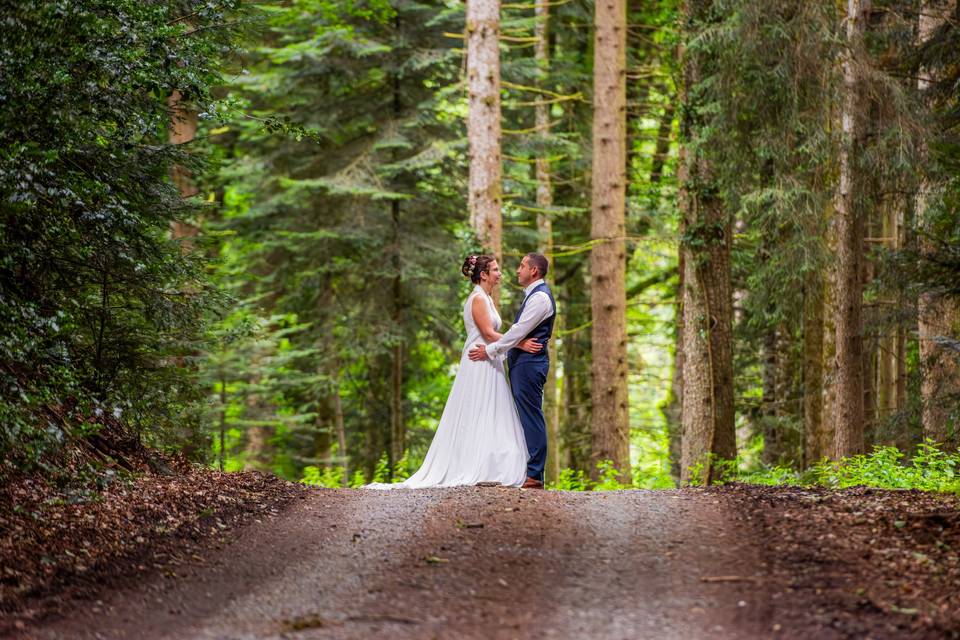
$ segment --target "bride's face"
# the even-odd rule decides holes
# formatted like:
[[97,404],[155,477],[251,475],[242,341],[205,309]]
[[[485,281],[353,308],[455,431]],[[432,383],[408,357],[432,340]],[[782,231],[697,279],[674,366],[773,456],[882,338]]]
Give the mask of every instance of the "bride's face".
[[501,279],[502,275],[497,261],[491,261],[488,266],[487,276],[488,282],[493,285],[498,285]]

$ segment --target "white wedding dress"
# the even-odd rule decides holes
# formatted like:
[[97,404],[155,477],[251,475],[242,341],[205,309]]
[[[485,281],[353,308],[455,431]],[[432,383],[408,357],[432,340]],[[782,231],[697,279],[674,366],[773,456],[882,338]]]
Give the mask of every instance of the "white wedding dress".
[[391,484],[379,483],[367,484],[366,488],[379,489],[446,487],[476,484],[480,482],[497,482],[505,486],[521,486],[526,478],[528,452],[517,410],[508,383],[502,359],[473,361],[468,358],[468,351],[479,343],[487,344],[479,332],[472,314],[472,304],[475,297],[481,296],[485,302],[495,330],[499,330],[502,321],[491,299],[478,284],[464,302],[463,317],[467,333],[457,374],[432,442],[420,469],[405,481]]

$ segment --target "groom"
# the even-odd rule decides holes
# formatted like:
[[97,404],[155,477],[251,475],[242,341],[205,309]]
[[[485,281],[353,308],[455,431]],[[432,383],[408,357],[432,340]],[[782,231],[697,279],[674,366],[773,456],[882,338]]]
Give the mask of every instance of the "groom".
[[[522,488],[543,488],[545,463],[547,454],[546,426],[542,407],[544,386],[549,366],[547,343],[551,336],[556,312],[556,306],[550,290],[544,280],[548,270],[548,258],[538,253],[530,253],[523,258],[517,270],[518,283],[524,287],[525,296],[512,327],[497,341],[486,346],[478,345],[469,352],[470,359],[475,361],[498,357],[506,350],[511,388],[524,432],[529,454],[526,480]],[[528,337],[536,339],[543,347],[538,353],[529,353],[515,347]]]

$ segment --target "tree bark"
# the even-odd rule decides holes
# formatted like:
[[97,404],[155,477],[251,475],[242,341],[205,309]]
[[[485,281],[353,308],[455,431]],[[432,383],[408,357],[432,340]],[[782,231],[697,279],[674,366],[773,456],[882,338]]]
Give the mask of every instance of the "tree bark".
[[[696,55],[684,50],[682,54],[684,115],[681,130],[681,145],[678,172],[680,188],[681,227],[684,270],[683,307],[683,392],[682,407],[683,429],[681,478],[684,483],[696,479],[708,485],[716,478],[714,458],[733,459],[737,456],[734,422],[732,348],[731,222],[718,195],[704,150],[697,143],[701,135],[695,116],[696,107],[690,104],[690,88],[699,83],[700,73]],[[710,11],[712,0],[687,0],[684,4],[684,19],[687,24]],[[695,468],[701,469],[697,477],[692,473]]]
[[675,324],[674,353],[670,399],[664,410],[667,426],[669,442],[668,446],[670,471],[675,481],[679,483],[681,476],[681,458],[682,428],[683,368],[684,364],[683,345],[683,302],[684,280],[684,255],[681,247],[678,258],[678,279],[677,296],[675,304]]
[[350,480],[350,468],[344,417],[339,381],[337,380],[333,395],[334,417],[334,425],[336,430],[338,441],[338,454],[342,462],[343,472],[342,482],[344,487],[348,487]]
[[626,162],[626,6],[624,0],[599,0],[595,6],[593,130],[591,238],[593,243],[590,259],[591,275],[593,412],[592,421],[592,461],[612,460],[622,482],[630,481],[628,394],[627,390],[627,353],[625,273],[626,257],[625,232]]
[[[820,453],[817,460],[823,457],[836,458],[835,452],[836,402],[837,393],[835,360],[836,350],[836,325],[837,307],[835,299],[836,281],[836,269],[832,266],[827,273],[827,282],[823,289],[824,294],[823,325],[823,360],[824,382],[822,392],[821,428],[818,449]],[[830,255],[835,255],[836,245],[835,221],[833,219],[828,232],[828,243]]]
[[[955,301],[925,291],[918,299],[918,341],[921,371],[922,421],[923,437],[951,449],[957,447],[957,434],[949,429],[949,408],[946,404],[947,398],[960,391],[960,365],[955,354],[948,353],[935,341],[938,336],[956,337],[960,318],[960,309]],[[956,0],[924,0],[919,16],[918,39],[923,43],[956,9]],[[933,185],[925,175],[921,180],[916,196],[915,207],[920,234],[919,243],[921,253],[931,254],[935,249],[930,239],[932,226],[928,212],[929,203],[933,195]],[[923,70],[918,81],[918,89],[923,92],[936,80],[929,71]],[[925,159],[929,155],[924,148],[920,156]]]
[[823,373],[824,311],[823,279],[820,273],[810,270],[805,277],[804,290],[803,329],[803,402],[804,438],[803,468],[807,468],[829,454],[821,446],[825,439],[822,433],[823,421],[822,413],[824,377]]
[[501,185],[502,170],[501,161],[500,59],[499,54],[500,0],[467,0],[466,17],[468,107],[467,129],[469,146],[469,187],[468,202],[471,226],[475,231],[484,250],[498,258],[502,258]]
[[[559,475],[559,410],[557,376],[557,369],[559,365],[558,339],[561,322],[558,309],[554,322],[554,337],[548,344],[550,365],[544,389],[544,409],[547,433],[547,454],[545,476],[546,482],[555,482]],[[539,252],[551,258],[554,250],[553,230],[550,209],[553,204],[553,193],[551,181],[551,168],[548,158],[540,156],[536,160],[535,166],[537,185],[537,223],[539,239]],[[541,80],[548,75],[550,66],[548,33],[549,19],[549,5],[547,0],[540,0],[535,5],[535,59]],[[537,101],[535,108],[535,119],[538,138],[545,140],[550,136],[550,117],[548,103],[542,99]]]
[[760,417],[761,429],[764,439],[764,446],[761,456],[762,463],[769,465],[776,463],[780,456],[780,435],[777,423],[777,374],[778,366],[777,333],[775,327],[767,327],[764,332],[761,348],[761,406]]
[[[897,344],[900,324],[897,319],[896,323],[884,322],[885,329],[879,341],[877,372],[877,421],[885,421],[899,411],[897,391]],[[897,197],[892,203],[885,206],[882,215],[882,227],[881,231],[885,247],[892,251],[900,250],[898,212],[902,211],[903,201]],[[891,316],[890,310],[896,308],[898,300],[891,298],[884,298],[885,316]]]
[[777,402],[775,412],[778,424],[779,451],[775,463],[795,469],[802,461],[803,443],[799,433],[793,427],[801,418],[802,413],[799,400],[798,379],[802,364],[802,350],[796,348],[792,322],[783,321],[777,332],[777,363],[776,386]]
[[406,449],[406,433],[403,415],[403,344],[398,344],[393,347],[391,374],[391,462],[393,470],[402,458]]
[[[173,90],[167,101],[172,113],[169,141],[171,145],[179,145],[188,143],[195,138],[198,125],[198,117],[196,111],[192,109],[184,102],[182,93],[178,90]],[[190,172],[185,168],[179,165],[175,165],[172,170],[172,180],[177,187],[182,197],[187,198],[197,195],[199,190],[193,181]],[[171,227],[171,234],[174,239],[189,238],[199,235],[199,228],[184,221],[174,221]],[[188,247],[190,241],[186,241]]]
[[220,385],[219,396],[220,403],[219,422],[219,469],[222,473],[225,468],[225,435],[227,419],[227,386],[226,373],[221,365],[219,380]]
[[842,129],[840,147],[840,177],[835,202],[837,245],[835,293],[837,307],[836,326],[836,423],[834,437],[834,455],[840,457],[864,453],[864,399],[862,289],[861,275],[864,237],[863,184],[859,162],[863,139],[863,79],[860,65],[864,64],[863,35],[865,30],[869,0],[848,0],[846,22],[846,48],[843,58],[843,82]]
[[[333,437],[334,433],[332,403],[328,393],[328,390],[318,385],[315,399],[316,409],[314,446],[314,454],[318,467],[331,467]],[[322,369],[317,371],[322,374]]]
[[[398,341],[393,347],[391,373],[391,431],[390,444],[391,477],[406,450],[406,425],[403,412],[403,383],[404,345],[402,339],[402,329],[404,321],[405,302],[404,298],[402,253],[404,249],[401,234],[401,202],[394,199],[391,203],[391,216],[393,229],[392,248],[392,258],[393,280],[392,286],[393,324],[399,334]],[[392,78],[392,105],[393,117],[399,122],[403,115],[403,107],[401,89],[401,76],[395,71]],[[399,12],[394,19],[394,28],[399,35],[401,29]],[[399,161],[399,156],[393,151],[393,162]],[[397,68],[401,67],[402,61],[396,61]]]

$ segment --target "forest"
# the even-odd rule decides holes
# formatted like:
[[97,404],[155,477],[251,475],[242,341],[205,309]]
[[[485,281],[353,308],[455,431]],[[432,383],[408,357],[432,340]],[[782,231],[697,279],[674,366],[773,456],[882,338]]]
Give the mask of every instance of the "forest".
[[[955,2],[859,2],[841,11],[833,3],[665,0],[596,6],[578,1],[467,7],[461,3],[295,1],[257,5],[233,2],[78,3],[69,7],[39,0],[19,4],[4,32],[3,116],[2,429],[4,472],[65,464],[71,445],[107,426],[154,447],[231,470],[256,469],[333,486],[404,477],[422,459],[443,406],[462,339],[460,303],[469,287],[457,270],[464,255],[485,250],[500,258],[509,277],[524,253],[539,250],[549,257],[559,313],[545,400],[550,446],[548,481],[570,487],[606,480],[652,488],[778,468],[780,477],[889,446],[910,458],[924,445],[955,451],[960,388],[958,326],[958,17]],[[506,277],[499,304],[511,316],[521,288]]]
[[472,286],[459,271],[465,257],[483,252],[498,258],[505,277],[495,300],[509,321],[524,298],[513,271],[530,251],[545,254],[557,308],[544,401],[548,438],[546,488],[569,491],[754,484],[835,489],[864,486],[960,494],[960,8],[955,0],[519,0],[81,0],[19,0],[0,7],[0,475],[3,528],[22,515],[16,492],[34,482],[71,492],[67,504],[142,473],[264,472],[303,485],[334,488],[403,480],[421,465],[450,392],[464,340],[463,303]]

